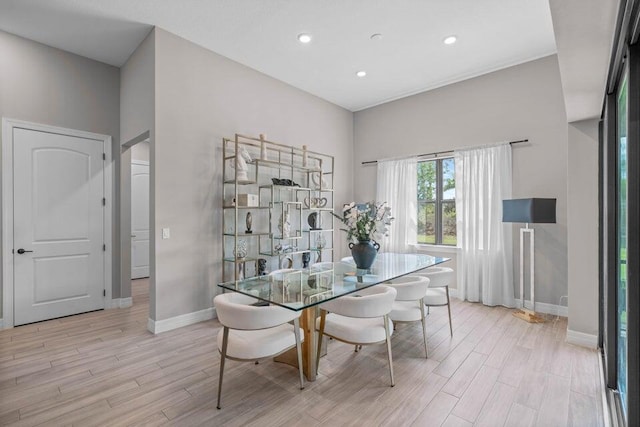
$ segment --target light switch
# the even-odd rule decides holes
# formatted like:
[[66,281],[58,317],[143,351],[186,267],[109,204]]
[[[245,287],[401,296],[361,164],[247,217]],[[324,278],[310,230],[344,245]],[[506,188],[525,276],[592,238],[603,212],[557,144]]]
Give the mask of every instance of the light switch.
[[165,239],[169,239],[170,237],[170,228],[162,228],[162,238]]

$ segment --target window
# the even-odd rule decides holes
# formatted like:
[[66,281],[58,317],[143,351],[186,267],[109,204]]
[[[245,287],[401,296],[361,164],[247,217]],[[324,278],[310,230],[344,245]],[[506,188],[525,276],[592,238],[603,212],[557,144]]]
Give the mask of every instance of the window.
[[457,244],[456,223],[455,188],[455,162],[453,158],[444,158],[419,162],[417,183],[418,191],[418,231],[417,242],[427,244],[450,245],[454,246]]

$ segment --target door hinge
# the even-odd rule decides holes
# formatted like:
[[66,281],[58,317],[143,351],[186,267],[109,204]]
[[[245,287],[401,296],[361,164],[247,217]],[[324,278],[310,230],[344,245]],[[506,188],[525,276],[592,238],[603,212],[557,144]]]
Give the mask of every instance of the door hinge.
[[102,154],[103,160],[106,160],[106,153],[104,153]]
[[103,244],[103,251],[106,251],[106,244]]
[[103,289],[103,297],[106,297],[106,290]]
[[102,205],[105,206],[106,206],[106,198],[103,197],[102,200]]

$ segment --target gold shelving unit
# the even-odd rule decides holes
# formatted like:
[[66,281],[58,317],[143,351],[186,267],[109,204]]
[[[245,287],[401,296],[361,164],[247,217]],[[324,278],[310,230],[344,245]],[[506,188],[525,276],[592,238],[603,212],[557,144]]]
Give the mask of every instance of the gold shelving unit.
[[[222,282],[258,275],[258,259],[266,259],[268,272],[285,266],[290,261],[294,268],[302,268],[302,254],[307,252],[311,255],[309,265],[322,261],[333,261],[333,251],[335,246],[333,217],[331,213],[334,207],[334,174],[335,160],[332,156],[268,140],[262,136],[254,137],[237,134],[232,138],[223,138],[223,199],[222,203],[223,225],[223,263]],[[246,179],[239,179],[237,160],[246,151],[251,159],[246,161]],[[257,195],[257,206],[239,206],[240,196],[244,194]],[[278,226],[288,211],[291,228],[287,237]],[[246,243],[247,255],[240,259],[236,254],[242,240]],[[246,216],[249,211],[252,216],[252,233],[245,229]],[[309,216],[315,212],[316,228],[309,227]],[[283,180],[289,180],[291,185],[283,185]]]

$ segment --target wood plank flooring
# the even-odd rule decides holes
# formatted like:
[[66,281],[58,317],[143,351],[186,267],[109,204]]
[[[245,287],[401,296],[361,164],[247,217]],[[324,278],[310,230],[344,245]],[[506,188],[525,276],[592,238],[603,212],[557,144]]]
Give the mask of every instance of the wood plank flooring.
[[133,285],[133,307],[95,312],[0,331],[0,425],[18,426],[57,425],[91,426],[220,425],[292,426],[296,425],[481,426],[603,426],[597,352],[566,344],[566,318],[553,319],[543,324],[529,324],[512,316],[510,310],[452,300],[454,337],[449,336],[446,308],[433,308],[428,318],[429,359],[424,358],[420,324],[399,324],[392,338],[396,386],[389,387],[385,345],[365,347],[356,354],[351,346],[330,340],[327,356],[321,359],[319,378],[300,392],[295,368],[268,360],[258,365],[227,361],[221,410],[216,409],[219,357],[214,340],[221,325],[216,321],[204,322],[154,336],[146,330],[148,311],[147,280],[136,280]]

